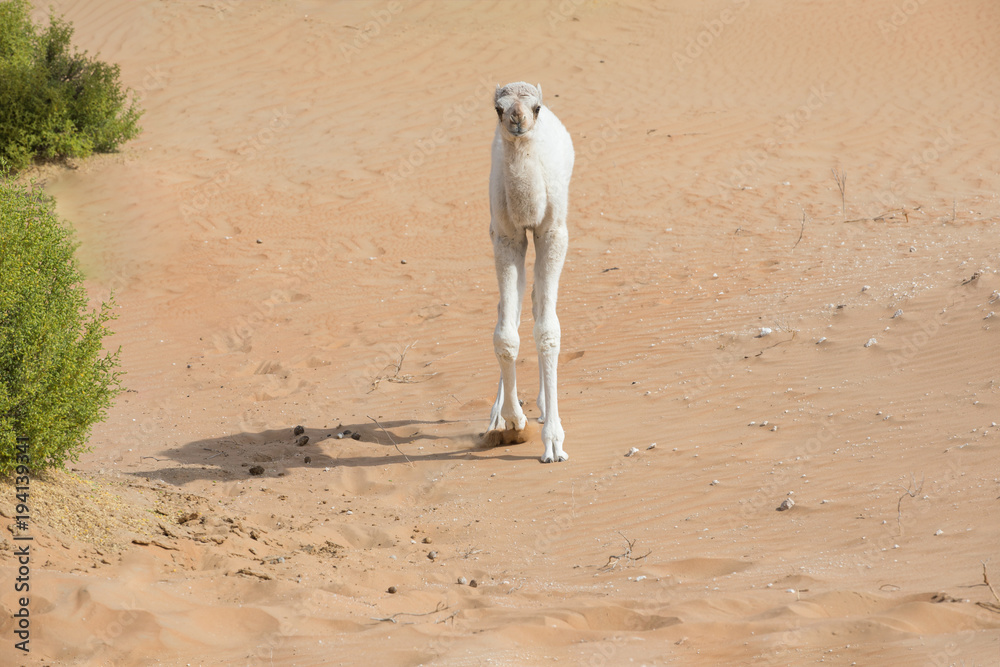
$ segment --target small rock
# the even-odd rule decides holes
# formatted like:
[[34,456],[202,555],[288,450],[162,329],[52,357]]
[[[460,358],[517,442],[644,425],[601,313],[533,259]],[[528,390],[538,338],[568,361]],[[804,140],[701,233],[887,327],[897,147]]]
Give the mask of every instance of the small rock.
[[816,342],[816,344],[820,344],[825,342],[828,339],[825,337],[820,337]]
[[759,333],[757,337],[761,338],[770,335],[773,331],[771,328],[767,327],[761,327]]
[[457,583],[461,585],[467,585],[468,581],[466,577],[462,576],[458,578]]
[[712,480],[714,481],[710,482],[710,485],[713,486],[720,484],[719,480]]
[[257,239],[256,242],[257,244],[261,244],[263,243],[262,239]]
[[771,429],[769,429],[773,432],[778,430],[778,426],[776,425],[772,425]]
[[647,450],[650,450],[656,448],[657,443],[654,442],[647,446]]
[[938,529],[934,534],[935,536],[939,536],[943,534],[944,531],[940,529]]
[[867,348],[877,345],[877,340],[874,336],[865,343],[864,347]]
[[303,434],[305,430],[303,426],[302,425],[298,425],[294,427],[293,431],[293,435],[298,436]]
[[249,468],[249,474],[255,476],[259,476],[264,474],[264,468],[258,465],[257,466],[253,466]]
[[343,439],[344,437],[344,433],[337,433],[335,437],[338,439]]
[[392,586],[388,587],[387,592],[390,594],[395,594],[398,590],[396,586]]
[[309,436],[305,435],[301,435],[296,441],[296,445],[301,447],[307,445],[309,441]]
[[352,431],[348,429],[347,429],[342,432],[342,435],[346,436],[350,436],[352,433]]
[[310,456],[306,456],[304,459],[304,463],[308,464],[311,463],[312,460]]
[[469,584],[469,586],[475,588],[479,585],[477,580],[476,579],[472,579]]
[[433,540],[432,539],[432,538],[428,536],[423,538],[422,541],[425,544],[431,544]]
[[403,259],[399,261],[401,262],[400,263],[404,265],[407,264],[407,260]]
[[359,433],[353,433],[352,435],[351,433],[351,438],[355,440],[360,440],[361,436],[361,434]]
[[895,319],[902,316],[903,314],[903,310],[901,309],[897,309],[894,314],[893,314],[891,319]]
[[777,507],[777,511],[785,511],[790,509],[794,506],[794,502],[791,498],[787,498],[782,501],[782,503]]
[[626,452],[625,457],[630,457],[637,453],[638,453],[638,449],[634,447],[631,447],[627,453]]
[[868,291],[870,288],[871,290],[870,286],[866,285],[864,285],[861,291],[864,292]]
[[438,552],[436,551],[431,551],[427,554],[427,558],[433,561],[434,560],[438,557]]

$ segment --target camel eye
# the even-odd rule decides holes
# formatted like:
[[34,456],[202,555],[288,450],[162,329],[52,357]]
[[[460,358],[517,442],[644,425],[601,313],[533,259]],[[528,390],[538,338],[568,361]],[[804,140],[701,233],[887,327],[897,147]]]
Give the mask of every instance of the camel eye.
[[540,110],[540,105],[535,105],[533,109],[533,113],[536,119],[538,115]]
[[502,120],[503,112],[503,110],[501,106],[497,105],[495,109],[499,118]]

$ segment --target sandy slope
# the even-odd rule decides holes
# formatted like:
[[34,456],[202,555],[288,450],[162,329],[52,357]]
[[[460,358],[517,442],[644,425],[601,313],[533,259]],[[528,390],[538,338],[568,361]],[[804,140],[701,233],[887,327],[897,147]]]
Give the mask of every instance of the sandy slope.
[[[76,26],[78,44],[122,65],[122,78],[143,96],[145,132],[124,150],[47,176],[47,187],[76,229],[94,298],[117,294],[116,331],[129,386],[73,475],[37,483],[40,561],[34,565],[32,653],[27,660],[12,648],[10,621],[0,621],[4,664],[446,664],[893,665],[998,664],[1000,621],[981,563],[1000,585],[997,332],[1000,159],[1000,8],[993,2],[829,2],[517,3],[145,2],[54,2]],[[541,81],[547,102],[572,132],[578,154],[571,198],[571,248],[562,283],[561,403],[570,462],[542,467],[536,426],[527,444],[478,449],[498,376],[491,345],[496,290],[486,230],[490,97],[496,81]],[[526,306],[521,387],[529,418],[535,411],[536,367]],[[10,540],[0,552],[5,581],[14,571]],[[310,442],[298,447],[291,428],[300,423]],[[0,603],[13,610],[15,593],[5,584]],[[847,175],[843,200],[831,169]]]

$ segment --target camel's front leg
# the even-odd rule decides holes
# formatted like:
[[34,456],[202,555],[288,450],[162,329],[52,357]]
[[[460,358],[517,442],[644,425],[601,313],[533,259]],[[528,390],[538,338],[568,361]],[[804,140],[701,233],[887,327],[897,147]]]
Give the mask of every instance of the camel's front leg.
[[490,430],[509,429],[524,430],[526,420],[517,397],[516,384],[516,364],[519,348],[519,337],[518,330],[525,283],[524,263],[527,244],[526,237],[510,239],[498,235],[494,240],[494,251],[499,290],[498,319],[494,334],[494,348],[501,370],[501,377],[497,397],[491,415]]
[[556,312],[559,279],[567,250],[568,238],[565,226],[558,226],[535,236],[536,259],[533,292],[534,335],[539,358],[540,376],[539,406],[544,422],[542,437],[545,450],[541,459],[543,463],[568,460],[568,456],[563,449],[564,435],[558,411],[557,382],[557,369],[561,334],[559,321]]

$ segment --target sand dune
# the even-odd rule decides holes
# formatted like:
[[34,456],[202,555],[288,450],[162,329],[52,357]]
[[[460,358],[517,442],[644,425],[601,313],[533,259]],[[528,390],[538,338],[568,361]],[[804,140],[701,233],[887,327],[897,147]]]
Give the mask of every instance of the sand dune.
[[[31,655],[13,649],[11,619],[1,620],[3,664],[425,664],[902,665],[996,664],[1000,659],[1000,615],[982,573],[1000,583],[997,543],[998,304],[1000,9],[994,2],[862,2],[488,3],[261,1],[194,2],[56,1],[82,47],[122,66],[122,79],[142,96],[144,133],[121,152],[38,173],[81,239],[80,255],[95,299],[117,295],[116,335],[129,388],[93,436],[93,449],[69,473],[34,482],[38,559],[33,566]],[[514,80],[537,81],[574,138],[577,160],[571,194],[570,249],[562,280],[560,402],[571,461],[543,467],[538,426],[529,427],[525,443],[480,447],[498,375],[491,343],[497,293],[486,229],[492,86]],[[537,367],[525,308],[520,366],[525,414],[536,417]],[[0,570],[8,582],[16,567],[10,540],[0,541]],[[15,609],[13,586],[3,587],[0,604]]]

